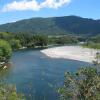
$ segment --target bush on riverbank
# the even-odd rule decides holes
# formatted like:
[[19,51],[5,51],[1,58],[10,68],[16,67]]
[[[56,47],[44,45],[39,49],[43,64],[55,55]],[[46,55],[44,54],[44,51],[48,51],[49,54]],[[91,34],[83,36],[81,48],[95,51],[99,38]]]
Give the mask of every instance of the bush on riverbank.
[[65,78],[64,85],[63,87],[59,89],[59,93],[61,94],[61,99],[64,100],[68,100],[66,99],[71,100],[99,100],[100,98],[100,72],[97,72],[99,71],[95,68],[91,67],[87,68],[83,68],[77,71],[77,73],[72,73],[68,72],[65,74]]
[[96,35],[98,36],[93,36],[88,38],[87,40],[86,38],[86,42],[82,45],[85,47],[96,49],[100,49],[100,35]]
[[23,95],[17,93],[16,91],[16,87],[11,85],[1,84],[0,85],[0,100],[25,100]]
[[10,58],[12,53],[12,49],[10,45],[7,41],[3,40],[0,40],[0,62],[8,62],[8,61]]
[[76,73],[67,72],[65,75],[65,77],[64,86],[57,91],[61,94],[61,100],[68,100],[66,99],[71,100],[99,100],[100,98],[100,62],[99,64],[100,59],[100,55],[99,51],[96,55],[96,61],[94,62],[97,62],[92,64],[95,66],[83,68],[79,69]]
[[88,42],[84,44],[83,43],[83,47],[91,48],[96,49],[100,49],[100,43]]

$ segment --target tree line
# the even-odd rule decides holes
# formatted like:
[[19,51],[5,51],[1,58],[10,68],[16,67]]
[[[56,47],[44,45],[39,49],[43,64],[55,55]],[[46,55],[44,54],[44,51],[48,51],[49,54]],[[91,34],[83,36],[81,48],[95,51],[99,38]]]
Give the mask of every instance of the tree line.
[[12,51],[13,50],[17,50],[25,47],[28,48],[44,47],[46,47],[50,44],[58,44],[62,45],[67,44],[76,44],[78,42],[77,38],[70,36],[57,36],[59,37],[55,36],[39,35],[38,34],[36,35],[32,34],[28,33],[30,34],[21,33],[13,34],[15,33],[4,32],[0,32],[0,62],[2,61],[6,61],[10,58]]
[[82,45],[85,47],[97,49],[100,49],[100,35],[96,35],[98,36],[93,36],[86,39],[84,44]]

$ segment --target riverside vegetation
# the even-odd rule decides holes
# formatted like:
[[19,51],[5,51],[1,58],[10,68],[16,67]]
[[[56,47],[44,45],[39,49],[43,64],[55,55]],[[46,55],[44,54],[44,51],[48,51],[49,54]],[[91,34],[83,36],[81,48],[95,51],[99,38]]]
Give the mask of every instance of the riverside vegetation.
[[[46,47],[50,42],[55,43],[57,43],[62,44],[60,43],[59,43],[59,39],[57,37],[53,38],[52,37],[48,38],[47,36],[43,35],[44,36],[40,35],[36,35],[28,34],[30,35],[22,34],[14,34],[7,32],[0,32],[0,67],[5,67],[6,65],[6,63],[8,63],[14,49],[15,50],[26,48],[31,48],[42,47]],[[4,84],[0,84],[0,100],[23,100],[25,99],[24,96],[17,93],[15,86],[8,85]]]
[[100,100],[100,61],[99,63],[100,59],[100,53],[97,53],[96,56],[96,62],[98,63],[92,63],[95,65],[91,67],[82,68],[80,69],[75,73],[71,73],[69,72],[65,73],[65,77],[64,86],[57,91],[62,95],[60,95],[61,99],[62,100]]
[[[73,74],[69,72],[64,76],[66,76],[64,84],[64,87],[59,89],[59,91],[58,91],[61,95],[61,99],[63,100],[67,100],[67,99],[71,100],[75,99],[76,100],[99,100],[100,98],[100,73],[96,67],[90,67],[92,68],[84,68],[80,69],[77,73]],[[47,47],[49,43],[50,44],[63,44],[61,45],[68,44],[76,44],[79,42],[79,38],[78,37],[68,36],[50,36],[40,35],[36,35],[28,34],[30,35],[24,34],[14,34],[7,32],[0,32],[0,65],[2,65],[2,62],[7,63],[9,60],[11,56],[13,50],[23,49],[23,47],[31,48],[42,47]],[[0,87],[0,94],[1,100],[23,100],[24,98],[24,96],[17,94],[16,88],[12,86],[3,84],[1,84]],[[100,46],[98,45],[100,42],[98,38],[100,38],[100,37],[92,37],[88,39],[85,39],[84,43],[85,41],[86,45],[85,43],[84,45],[88,47],[95,48],[99,49]],[[91,41],[97,46],[91,46],[89,42]],[[100,59],[99,58],[100,55],[98,54],[96,58]],[[98,61],[98,59],[96,65],[97,66],[99,66]],[[88,46],[87,44],[88,43]]]
[[96,35],[98,36],[93,36],[87,39],[85,43],[82,45],[85,47],[97,49],[100,49],[100,35]]

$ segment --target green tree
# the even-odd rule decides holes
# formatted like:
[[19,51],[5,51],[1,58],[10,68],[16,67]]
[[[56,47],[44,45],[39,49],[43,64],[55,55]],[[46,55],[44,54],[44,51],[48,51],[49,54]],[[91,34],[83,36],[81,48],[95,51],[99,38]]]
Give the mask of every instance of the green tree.
[[11,56],[12,52],[11,46],[10,45],[7,41],[1,40],[0,41],[0,61],[6,61],[4,62],[8,61]]
[[82,45],[85,47],[97,49],[100,49],[100,43],[96,43],[92,41],[88,41]]
[[13,39],[13,35],[11,33],[7,32],[0,32],[0,39],[6,40],[7,41],[11,39],[12,37]]
[[79,70],[78,71],[77,73],[73,73],[67,72],[65,75],[65,79],[64,86],[61,88],[60,88],[58,92],[61,94],[61,99],[64,100],[100,100],[100,72],[97,72],[99,71],[95,68],[91,67],[86,67],[88,68],[83,68]]
[[48,37],[44,35],[35,35],[34,38],[35,46],[39,46],[44,47],[42,46],[47,46],[48,42]]
[[11,39],[9,42],[13,50],[14,49],[18,49],[22,47],[20,41],[21,40]]

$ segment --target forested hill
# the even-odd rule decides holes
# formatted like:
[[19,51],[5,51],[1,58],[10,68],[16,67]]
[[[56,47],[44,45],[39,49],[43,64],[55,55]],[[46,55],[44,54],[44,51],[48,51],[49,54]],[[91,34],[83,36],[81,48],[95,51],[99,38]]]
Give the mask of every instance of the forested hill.
[[24,33],[42,34],[47,34],[51,35],[58,34],[69,34],[67,33],[74,34],[72,33],[76,34],[80,34],[89,35],[87,34],[95,35],[100,34],[100,20],[95,20],[86,18],[82,18],[77,16],[66,16],[62,17],[58,17],[44,18],[35,18],[27,19],[19,21],[13,23],[9,23],[1,25],[0,26],[0,31],[6,31],[15,33],[19,32]]

